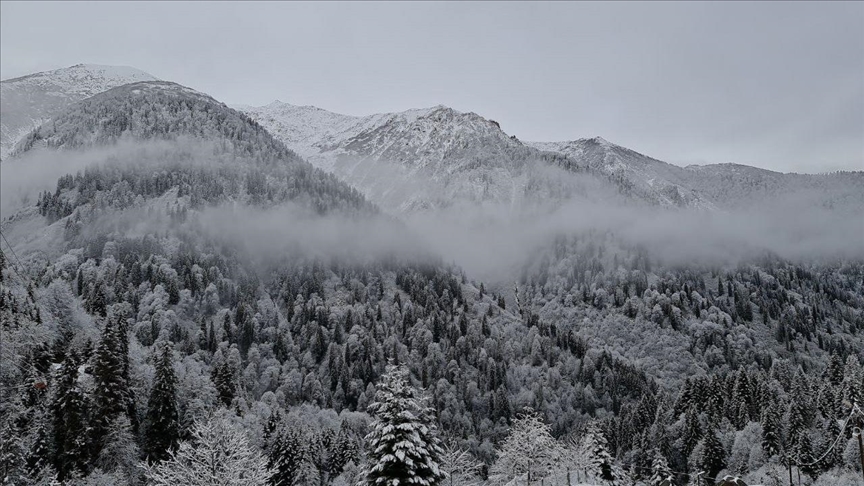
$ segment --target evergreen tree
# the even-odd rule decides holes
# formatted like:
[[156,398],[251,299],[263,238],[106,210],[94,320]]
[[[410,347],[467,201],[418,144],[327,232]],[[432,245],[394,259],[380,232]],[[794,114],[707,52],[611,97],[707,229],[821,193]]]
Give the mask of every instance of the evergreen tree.
[[597,421],[593,421],[589,424],[582,442],[582,449],[587,458],[589,472],[597,479],[605,482],[611,485],[617,484],[621,479],[621,474],[615,466],[613,459],[609,451],[607,440]]
[[233,367],[226,360],[214,367],[212,378],[220,400],[226,407],[230,407],[232,401],[235,395],[236,384],[235,384]]
[[764,410],[761,417],[762,435],[762,439],[761,443],[763,451],[770,457],[781,453],[781,439],[780,418],[774,405],[768,405]]
[[807,435],[808,426],[807,423],[807,413],[803,398],[805,398],[799,393],[795,393],[795,398],[792,402],[789,409],[789,414],[787,436],[788,438],[787,449],[792,455],[793,460],[797,460],[797,454],[799,442],[803,436]]
[[330,462],[329,475],[332,479],[341,474],[345,467],[349,462],[356,461],[358,457],[358,447],[353,437],[341,430],[337,435],[334,444],[334,450]]
[[804,473],[814,479],[818,471],[818,465],[811,464],[814,460],[811,441],[808,433],[804,432],[798,435],[794,445],[793,454],[794,462],[800,469]]
[[87,403],[78,381],[79,374],[78,369],[81,359],[76,349],[69,352],[60,370],[60,374],[56,382],[56,392],[52,405],[52,410],[54,418],[55,456],[55,465],[60,481],[64,480],[74,472],[84,472],[88,456],[87,451],[87,422],[86,417]]
[[254,341],[254,319],[247,317],[245,319],[236,321],[240,329],[240,334],[238,339],[238,343],[241,355],[245,357],[250,347]]
[[148,407],[146,416],[147,424],[144,443],[144,451],[149,461],[154,462],[167,458],[169,453],[176,445],[180,435],[178,411],[176,401],[176,378],[173,365],[172,348],[168,343],[164,343],[155,358],[155,375],[148,402]]
[[294,486],[297,482],[306,454],[305,445],[306,441],[299,431],[291,429],[283,429],[279,434],[271,447],[268,456],[268,468],[273,472],[268,481],[272,486]]
[[0,428],[0,484],[7,485],[13,485],[22,483],[27,473],[25,467],[25,450],[23,444],[23,437],[16,423],[15,417],[8,415]]
[[93,287],[92,292],[87,301],[87,309],[91,314],[103,317],[106,317],[107,313],[107,305],[105,291],[101,282],[97,282]]
[[659,450],[655,450],[651,468],[651,476],[648,482],[649,486],[673,486],[673,475],[669,466],[668,462],[663,454]]
[[713,480],[725,466],[725,459],[726,453],[714,430],[708,429],[705,434],[702,445],[703,447],[700,468],[704,471],[709,481]]
[[46,425],[46,418],[44,415],[35,419],[36,427],[34,433],[34,440],[30,447],[26,461],[27,469],[32,477],[52,466],[52,438]]
[[364,485],[397,486],[404,484],[431,485],[439,484],[446,476],[439,466],[443,451],[434,423],[433,412],[425,404],[409,381],[407,367],[390,365],[378,384],[374,402],[369,405],[367,410],[373,417],[372,430],[366,437],[369,463],[361,476]]
[[698,418],[692,410],[687,410],[685,417],[685,427],[683,435],[684,445],[684,452],[685,456],[689,456],[690,454],[702,438],[702,434]]
[[95,458],[103,444],[108,425],[127,409],[127,383],[124,377],[124,372],[126,357],[121,355],[122,351],[120,344],[116,327],[108,321],[104,326],[101,338],[94,354],[92,372],[95,382],[93,393],[93,407],[92,436]]
[[842,463],[842,450],[838,445],[831,449],[835,441],[840,436],[841,432],[840,426],[836,420],[829,418],[826,425],[821,446],[818,450],[827,452],[819,465],[825,471],[829,470]]

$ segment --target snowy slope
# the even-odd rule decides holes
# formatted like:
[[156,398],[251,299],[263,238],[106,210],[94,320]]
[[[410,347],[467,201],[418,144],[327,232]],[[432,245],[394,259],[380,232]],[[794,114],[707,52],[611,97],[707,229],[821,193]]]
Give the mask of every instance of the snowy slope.
[[529,145],[538,149],[559,153],[584,162],[591,168],[625,183],[629,190],[659,201],[662,205],[707,208],[714,208],[714,203],[706,199],[697,191],[688,186],[687,179],[681,176],[681,168],[646,156],[626,148],[611,143],[600,137],[564,142],[525,142]]
[[290,147],[319,168],[331,171],[359,189],[383,208],[399,212],[441,207],[464,202],[515,205],[532,202],[566,199],[576,196],[607,197],[616,192],[614,185],[591,174],[572,174],[578,164],[556,154],[546,153],[526,145],[502,131],[497,123],[474,113],[465,113],[443,106],[358,117],[338,114],[317,108],[276,102],[260,107],[236,106]]
[[784,203],[790,200],[849,210],[859,214],[864,208],[864,172],[829,174],[786,174],[738,164],[721,164],[681,167],[655,159],[596,137],[565,142],[527,142],[529,146],[562,154],[585,163],[594,170],[607,174],[636,193],[648,198],[655,198],[667,205],[676,205],[688,207],[733,209],[771,202]]
[[384,208],[397,212],[450,205],[460,201],[504,203],[514,205],[541,200],[551,202],[596,191],[577,187],[555,170],[579,174],[583,184],[588,178],[592,185],[616,193],[617,199],[667,207],[684,207],[710,210],[739,208],[770,202],[781,204],[789,199],[803,198],[810,204],[849,209],[857,213],[864,210],[864,172],[825,175],[782,174],[753,167],[730,164],[682,167],[661,161],[607,141],[599,137],[563,142],[522,142],[501,130],[497,123],[474,113],[463,113],[444,106],[359,117],[339,114],[310,106],[296,106],[278,101],[261,107],[237,107],[315,165],[342,177]]
[[86,64],[80,64],[66,68],[33,74],[0,82],[0,159],[5,159],[10,153],[15,144],[31,131],[72,103],[79,101],[114,87],[134,82],[157,80],[152,75],[130,67]]

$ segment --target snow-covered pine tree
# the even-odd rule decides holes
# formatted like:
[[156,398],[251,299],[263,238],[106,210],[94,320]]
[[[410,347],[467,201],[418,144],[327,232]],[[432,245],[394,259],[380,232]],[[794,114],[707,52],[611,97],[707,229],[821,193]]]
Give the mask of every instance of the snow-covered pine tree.
[[705,432],[702,444],[702,450],[701,461],[699,466],[705,473],[706,477],[710,482],[715,478],[726,465],[725,461],[726,453],[716,434],[715,430],[709,427]]
[[354,438],[343,430],[340,430],[334,441],[334,450],[330,462],[329,475],[332,479],[341,474],[345,467],[349,462],[356,461],[358,454],[358,448]]
[[607,484],[612,485],[617,485],[620,480],[620,473],[614,464],[613,460],[609,451],[607,441],[597,421],[592,421],[588,426],[582,441],[582,449],[588,460],[588,468],[589,474],[593,475],[597,480],[603,481]]
[[702,435],[701,429],[697,415],[692,409],[686,411],[685,420],[685,426],[683,434],[684,448],[684,454],[688,457],[701,439]]
[[832,447],[841,433],[841,429],[836,419],[829,418],[826,423],[822,440],[821,445],[817,450],[824,451],[825,456],[818,465],[823,470],[827,471],[837,465],[841,464],[842,460],[842,449],[839,445]]
[[267,482],[273,486],[292,486],[296,484],[305,458],[305,439],[296,429],[281,429],[269,450],[268,465],[272,473]]
[[850,355],[847,359],[844,369],[844,378],[841,386],[844,400],[852,404],[856,404],[859,406],[864,406],[864,374],[862,374],[862,368],[858,360],[854,355]]
[[176,399],[176,377],[173,365],[172,349],[169,343],[165,343],[156,347],[155,366],[155,375],[148,402],[148,408],[146,417],[147,423],[144,444],[145,453],[149,461],[159,461],[168,457],[168,453],[177,443],[180,434],[178,413]]
[[217,391],[219,398],[225,407],[230,407],[235,394],[236,386],[234,378],[234,371],[231,365],[226,360],[214,367],[212,378]]
[[667,460],[663,454],[659,450],[655,450],[652,462],[651,473],[648,483],[651,486],[674,486],[674,477],[672,473]]
[[811,463],[814,461],[812,444],[808,433],[805,431],[798,435],[797,439],[794,444],[793,455],[794,463],[799,466],[801,472],[806,474],[814,479],[818,470],[818,465]]
[[796,398],[790,404],[787,424],[787,439],[786,450],[789,457],[793,464],[805,463],[810,461],[811,446],[808,435],[807,412],[803,394],[800,386],[796,386],[794,395]]
[[21,483],[26,474],[25,465],[25,451],[22,441],[23,437],[20,429],[15,422],[17,417],[9,414],[5,419],[0,427],[0,484],[7,485],[13,485]]
[[87,458],[87,443],[86,400],[78,382],[79,373],[78,368],[82,360],[77,351],[73,349],[68,355],[59,372],[59,376],[56,382],[56,390],[52,406],[52,410],[54,418],[55,456],[55,465],[59,480],[63,480],[76,471],[83,471],[86,466]]
[[126,410],[128,386],[124,377],[124,372],[126,357],[122,355],[122,349],[119,342],[118,330],[116,325],[106,320],[101,337],[94,354],[92,372],[95,382],[93,394],[93,417],[91,431],[95,456],[98,456],[98,452],[103,446],[109,425],[113,421]]
[[762,448],[768,457],[770,457],[781,453],[781,442],[780,417],[775,405],[767,405],[762,413],[761,421],[762,429]]
[[30,446],[26,462],[27,470],[32,476],[36,475],[50,467],[52,463],[52,439],[46,421],[51,419],[45,414],[41,414],[34,419],[35,429],[32,434],[33,440]]
[[105,472],[118,474],[130,479],[141,475],[136,465],[140,459],[140,451],[129,420],[125,415],[119,415],[117,419],[109,424],[105,435],[104,444],[99,455],[94,463],[98,469]]
[[271,413],[264,427],[264,433],[263,437],[265,445],[265,447],[269,447],[272,439],[278,430],[282,420],[282,416],[278,409]]
[[361,484],[372,486],[396,486],[407,484],[426,486],[440,484],[446,476],[439,466],[443,452],[441,443],[438,437],[432,410],[409,381],[409,373],[406,367],[390,364],[379,382],[375,399],[366,409],[374,418],[371,425],[372,431],[366,436],[368,463],[361,474]]

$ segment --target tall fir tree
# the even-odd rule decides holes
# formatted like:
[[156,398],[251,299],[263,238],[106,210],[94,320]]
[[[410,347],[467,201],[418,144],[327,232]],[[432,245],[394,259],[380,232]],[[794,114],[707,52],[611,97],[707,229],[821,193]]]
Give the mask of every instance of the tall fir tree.
[[598,480],[604,481],[606,484],[615,485],[622,479],[620,471],[616,467],[610,453],[607,440],[600,426],[599,422],[593,420],[588,426],[585,433],[582,444],[583,453],[587,458],[589,472]]
[[672,486],[674,477],[672,473],[667,460],[660,450],[656,450],[655,449],[651,467],[651,475],[648,481],[649,486]]
[[343,472],[344,468],[349,462],[356,461],[358,457],[358,450],[357,443],[351,435],[340,429],[334,441],[334,450],[330,461],[328,474],[332,478],[334,478]]
[[10,414],[5,419],[0,427],[0,484],[7,485],[23,484],[28,472],[25,467],[25,458],[26,451],[23,445],[23,434],[16,422],[17,417]]
[[367,410],[373,417],[372,430],[366,437],[369,463],[362,473],[361,483],[371,486],[396,486],[407,484],[426,486],[439,484],[446,477],[439,465],[444,452],[436,430],[433,412],[410,383],[408,370],[403,366],[389,365],[379,382],[374,402],[369,405]]
[[236,385],[234,378],[235,373],[233,367],[226,360],[214,367],[212,375],[212,379],[220,400],[225,407],[230,407],[235,394]]
[[169,343],[164,343],[156,356],[154,381],[150,393],[146,418],[146,428],[144,444],[144,451],[148,459],[152,462],[163,460],[168,457],[169,453],[178,443],[180,432],[178,413],[176,399],[176,377],[173,365],[172,349]]
[[93,394],[93,418],[91,426],[92,449],[93,457],[97,456],[103,445],[109,424],[127,409],[127,392],[128,388],[124,373],[127,357],[123,355],[123,350],[119,341],[119,330],[110,321],[106,321],[101,338],[94,354],[92,372],[95,383]]
[[780,454],[782,450],[780,417],[776,408],[773,404],[769,404],[762,412],[761,421],[762,430],[761,445],[763,450],[768,457]]
[[685,456],[689,456],[702,437],[701,429],[697,415],[691,410],[687,410],[685,417],[685,427],[683,435],[684,445],[684,452]]
[[268,456],[268,468],[273,472],[267,483],[273,486],[293,486],[297,483],[305,457],[305,438],[298,430],[283,428],[278,434],[270,449]]
[[705,432],[702,444],[703,447],[701,459],[699,466],[705,472],[705,476],[711,484],[720,472],[726,465],[725,458],[726,454],[724,449],[718,438],[714,429],[710,427]]
[[30,446],[26,460],[26,467],[31,476],[35,476],[52,466],[52,440],[49,429],[46,423],[48,419],[47,414],[44,413],[34,419],[35,429],[33,433],[34,440]]
[[55,457],[54,461],[59,480],[64,480],[75,472],[83,472],[86,467],[88,457],[87,450],[87,402],[78,382],[81,359],[77,351],[73,349],[68,353],[67,357],[59,371],[59,376],[56,382],[56,390],[52,406],[52,410],[54,418]]

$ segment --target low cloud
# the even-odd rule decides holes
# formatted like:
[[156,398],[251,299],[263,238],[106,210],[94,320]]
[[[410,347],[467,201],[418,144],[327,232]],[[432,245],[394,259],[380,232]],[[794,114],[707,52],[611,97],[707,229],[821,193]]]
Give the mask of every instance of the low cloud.
[[[444,208],[404,214],[400,219],[384,215],[351,216],[344,214],[321,215],[293,202],[263,207],[237,201],[190,211],[181,225],[142,206],[106,214],[91,223],[91,231],[115,231],[141,235],[165,230],[167,225],[193,235],[222,242],[243,250],[263,265],[290,254],[368,261],[393,256],[416,259],[437,255],[464,268],[471,277],[490,282],[511,280],[532,255],[550,244],[556,236],[599,232],[610,233],[626,244],[643,246],[654,259],[670,264],[734,264],[763,255],[767,251],[792,260],[864,259],[864,222],[860,208],[833,210],[819,205],[819,194],[805,193],[787,195],[745,211],[674,210],[617,203],[608,193],[598,192],[586,178],[564,186],[581,188],[567,200],[554,199],[555,204],[493,204],[455,203]],[[57,178],[96,165],[129,164],[152,164],[155,171],[179,164],[214,166],[223,163],[239,164],[245,162],[219,156],[212,145],[187,140],[177,142],[125,143],[86,152],[39,151],[2,163],[2,214],[5,218],[27,205],[34,204],[39,191],[55,189]],[[147,202],[151,207],[184,206],[183,198],[168,194],[163,200]]]

